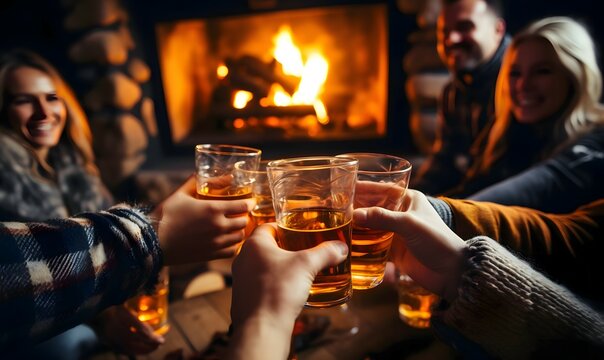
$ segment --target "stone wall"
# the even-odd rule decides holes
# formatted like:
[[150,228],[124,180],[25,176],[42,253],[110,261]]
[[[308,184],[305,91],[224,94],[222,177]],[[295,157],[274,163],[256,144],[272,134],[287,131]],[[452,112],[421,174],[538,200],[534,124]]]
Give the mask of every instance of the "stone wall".
[[60,3],[65,8],[64,31],[74,39],[68,46],[68,56],[74,65],[74,72],[80,81],[85,84],[86,90],[78,94],[89,117],[90,125],[93,132],[94,146],[98,164],[104,181],[108,187],[115,191],[140,168],[145,161],[150,136],[156,136],[157,130],[155,119],[153,101],[142,87],[150,78],[150,70],[145,61],[136,55],[136,43],[133,39],[129,26],[129,15],[120,0],[64,0]]

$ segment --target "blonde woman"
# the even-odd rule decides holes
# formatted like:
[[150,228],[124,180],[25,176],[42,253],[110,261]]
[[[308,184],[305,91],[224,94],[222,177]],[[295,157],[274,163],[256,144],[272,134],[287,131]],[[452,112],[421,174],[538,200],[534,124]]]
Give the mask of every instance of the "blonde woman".
[[600,198],[603,194],[600,186],[596,186],[596,182],[604,173],[604,106],[599,102],[602,91],[602,76],[597,64],[593,40],[583,25],[568,17],[551,17],[534,22],[515,36],[504,57],[496,88],[496,120],[490,133],[484,154],[470,172],[456,195],[468,195],[482,189],[479,193],[472,195],[471,199],[531,207],[550,212],[568,212],[587,202]]

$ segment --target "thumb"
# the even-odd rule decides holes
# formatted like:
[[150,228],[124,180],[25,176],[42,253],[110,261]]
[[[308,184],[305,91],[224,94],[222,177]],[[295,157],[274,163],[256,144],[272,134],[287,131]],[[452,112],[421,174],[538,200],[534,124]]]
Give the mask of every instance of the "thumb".
[[296,255],[305,262],[307,270],[312,273],[313,277],[320,271],[325,268],[330,266],[334,266],[346,260],[349,250],[347,245],[341,241],[335,240],[333,241],[327,241],[322,243],[315,247],[301,251],[296,252]]

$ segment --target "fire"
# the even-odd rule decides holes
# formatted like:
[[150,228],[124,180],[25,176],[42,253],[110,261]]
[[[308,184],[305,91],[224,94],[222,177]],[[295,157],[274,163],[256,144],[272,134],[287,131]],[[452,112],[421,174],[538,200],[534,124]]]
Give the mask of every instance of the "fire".
[[[324,103],[319,99],[326,81],[329,68],[329,63],[323,55],[316,51],[309,54],[305,63],[301,50],[294,43],[290,26],[283,25],[273,39],[274,46],[273,55],[276,61],[280,63],[284,74],[290,76],[294,76],[300,79],[297,87],[294,93],[290,95],[279,83],[272,84],[267,97],[259,100],[259,104],[264,107],[273,106],[310,105],[315,109],[315,114],[318,122],[324,125],[330,122]],[[237,91],[233,99],[233,107],[243,110],[254,95],[245,91]],[[227,67],[222,64],[218,71],[219,76],[225,76],[229,73]]]
[[300,49],[294,44],[290,28],[287,26],[282,26],[274,39],[275,47],[273,53],[276,60],[282,65],[283,71],[286,75],[292,75],[300,77],[300,81],[294,94],[291,96],[281,88],[278,84],[274,84],[268,97],[272,97],[272,103],[278,106],[299,105],[312,105],[315,109],[318,121],[322,124],[327,124],[329,121],[325,107],[322,101],[318,98],[326,81],[329,67],[328,61],[319,53],[315,52],[310,54],[305,64]]
[[242,90],[236,92],[233,101],[233,107],[237,109],[242,109],[246,107],[248,102],[253,99],[253,94],[250,92]]

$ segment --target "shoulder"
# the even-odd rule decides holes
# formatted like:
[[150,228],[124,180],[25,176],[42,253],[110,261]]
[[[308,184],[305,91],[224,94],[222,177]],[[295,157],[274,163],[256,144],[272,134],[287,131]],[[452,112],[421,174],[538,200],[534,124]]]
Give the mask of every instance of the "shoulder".
[[5,130],[0,130],[0,163],[5,169],[7,165],[14,166],[30,166],[34,160],[30,152],[11,135],[7,134]]

